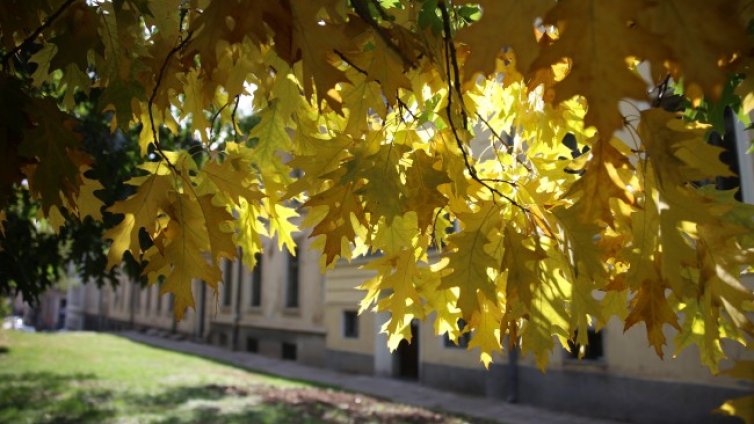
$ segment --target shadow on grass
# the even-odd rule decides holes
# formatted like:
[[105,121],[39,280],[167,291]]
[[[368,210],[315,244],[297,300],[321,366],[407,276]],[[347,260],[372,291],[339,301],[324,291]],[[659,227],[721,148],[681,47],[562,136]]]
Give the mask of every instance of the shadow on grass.
[[206,422],[231,424],[240,423],[287,423],[291,422],[307,424],[320,423],[438,423],[448,421],[443,415],[429,411],[404,405],[385,404],[366,396],[320,388],[281,388],[261,385],[246,388],[230,385],[204,385],[173,388],[153,396],[135,396],[127,399],[128,406],[156,418],[155,422],[167,424],[202,423]]
[[320,414],[313,414],[294,405],[283,402],[269,402],[269,392],[277,392],[283,389],[259,385],[249,389],[231,385],[206,384],[208,385],[184,386],[168,389],[156,395],[126,395],[123,399],[128,407],[154,417],[154,422],[165,424],[204,423],[284,423],[293,422],[307,424],[329,422],[322,419]]
[[15,374],[0,374],[0,422],[70,423],[89,422],[97,422],[110,415],[110,410],[104,406],[112,396],[112,391],[96,386],[94,374],[57,374],[46,372]]
[[163,424],[213,423],[222,424],[265,423],[291,423],[310,424],[332,422],[315,417],[303,415],[298,411],[289,408],[283,405],[275,406],[262,405],[254,408],[246,408],[240,411],[229,413],[222,412],[219,408],[206,406],[194,408],[188,415],[167,417],[156,423]]
[[167,389],[155,395],[137,394],[124,394],[123,399],[127,404],[131,404],[142,408],[158,410],[164,408],[171,408],[192,401],[220,401],[228,398],[237,397],[243,397],[248,395],[248,391],[242,388],[235,386],[228,386],[213,384],[208,385],[188,386],[181,386]]

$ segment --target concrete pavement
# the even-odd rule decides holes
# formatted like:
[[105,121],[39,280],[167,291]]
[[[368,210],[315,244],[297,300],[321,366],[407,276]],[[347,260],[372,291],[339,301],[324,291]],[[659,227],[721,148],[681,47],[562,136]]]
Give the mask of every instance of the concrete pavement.
[[422,407],[433,410],[463,415],[471,419],[477,418],[510,424],[539,424],[543,423],[564,424],[608,424],[616,422],[579,416],[516,404],[510,404],[500,400],[470,396],[439,390],[413,382],[373,376],[342,373],[323,368],[308,366],[290,361],[285,361],[245,352],[231,351],[220,347],[186,341],[180,341],[129,331],[118,334],[134,341],[161,348],[195,355],[228,363],[248,370],[257,371],[290,379],[307,381],[342,388],[346,390],[365,394],[395,402]]

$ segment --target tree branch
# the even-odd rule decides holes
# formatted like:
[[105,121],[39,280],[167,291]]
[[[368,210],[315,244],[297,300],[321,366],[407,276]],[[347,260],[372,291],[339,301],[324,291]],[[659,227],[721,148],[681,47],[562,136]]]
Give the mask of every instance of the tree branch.
[[77,0],[67,0],[54,12],[50,15],[48,17],[44,23],[28,36],[18,45],[3,56],[1,61],[3,69],[6,69],[10,58],[15,55],[29,43],[30,43],[50,27],[55,20],[69,7]]
[[353,68],[358,72],[366,76],[368,76],[368,72],[360,67],[354,63],[341,52],[335,48],[334,52],[340,59],[348,65]]
[[219,108],[213,115],[210,120],[210,126],[209,143],[211,144],[213,141],[213,135],[215,123],[217,119],[224,109],[230,105],[235,104],[233,111],[234,114],[238,105],[239,95],[235,95],[233,99],[228,101]]
[[[391,50],[397,54],[402,60],[406,64],[412,67],[414,66],[414,61],[407,56],[393,41],[390,37],[385,28],[379,25],[371,15],[369,10],[369,6],[365,0],[352,0],[351,3],[354,10],[359,17],[371,27],[372,27],[377,34],[387,46]],[[381,14],[386,13],[379,8],[378,10]]]
[[[506,150],[506,153],[513,156],[515,160],[519,163],[531,173],[532,171],[528,164],[518,158],[519,157],[513,154],[512,146],[509,145],[507,141],[503,138],[501,134],[497,133],[490,123],[485,119],[477,112],[476,114],[479,120],[483,122],[488,128],[494,137],[499,140]],[[494,150],[494,144],[493,147]]]
[[[443,18],[446,68],[448,75],[448,94],[446,108],[446,113],[448,121],[458,148],[461,151],[465,167],[473,180],[477,182],[489,190],[492,194],[494,201],[494,196],[497,195],[505,199],[510,203],[528,213],[528,209],[486,182],[479,177],[475,168],[470,161],[469,155],[464,146],[459,136],[453,117],[452,99],[454,90],[453,83],[451,80],[451,67],[455,74],[455,88],[460,100],[462,101],[459,72],[457,61],[455,58],[455,49],[452,38],[450,24],[450,18],[444,1],[440,1],[438,5],[440,7]],[[464,123],[464,129],[466,129],[467,116],[461,103],[461,110]],[[450,58],[452,53],[453,59]]]
[[172,49],[170,50],[162,64],[156,80],[156,82],[148,101],[148,114],[155,147],[171,169],[178,174],[178,171],[161,148],[159,141],[157,128],[155,126],[153,110],[153,105],[166,69],[172,56],[185,47],[191,39],[193,33],[189,32],[185,38]]

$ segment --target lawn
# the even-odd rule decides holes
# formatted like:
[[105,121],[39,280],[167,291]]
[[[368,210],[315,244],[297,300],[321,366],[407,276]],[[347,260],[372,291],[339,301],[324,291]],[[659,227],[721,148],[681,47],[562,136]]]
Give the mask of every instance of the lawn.
[[0,330],[0,423],[218,423],[464,423],[461,419],[418,408],[382,401],[366,396],[258,374],[197,357],[149,347],[113,335],[75,332],[40,334]]

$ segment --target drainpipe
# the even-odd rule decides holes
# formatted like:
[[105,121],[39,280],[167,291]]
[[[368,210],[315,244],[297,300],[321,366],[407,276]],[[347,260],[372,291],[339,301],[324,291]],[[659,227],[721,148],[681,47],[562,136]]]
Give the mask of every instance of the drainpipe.
[[243,274],[243,264],[241,259],[242,255],[239,248],[239,258],[236,263],[237,265],[237,273],[236,286],[237,286],[234,310],[234,315],[231,345],[231,349],[235,351],[239,349],[239,328],[241,317],[241,304],[243,280],[242,276]]
[[[171,316],[172,321],[171,324],[171,334],[176,334],[177,330],[177,321],[175,313],[175,301],[173,297],[172,307]],[[176,296],[173,293],[172,296]]]
[[135,300],[136,302],[135,291],[136,285],[132,280],[130,283],[130,288],[129,293],[130,297],[129,302],[130,303],[129,307],[130,311],[129,320],[130,329],[132,330],[134,329],[135,315]]
[[105,318],[104,315],[103,286],[100,284],[98,288],[98,312],[97,331],[103,331],[103,327],[104,327],[103,323]]
[[206,284],[203,280],[200,285],[200,294],[198,320],[196,334],[196,338],[200,341],[204,341],[205,324],[206,306]]
[[519,387],[519,363],[518,365],[519,350],[518,346],[511,346],[508,350],[508,392],[507,403],[518,403]]

